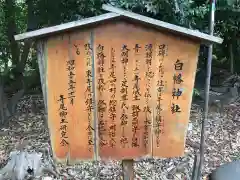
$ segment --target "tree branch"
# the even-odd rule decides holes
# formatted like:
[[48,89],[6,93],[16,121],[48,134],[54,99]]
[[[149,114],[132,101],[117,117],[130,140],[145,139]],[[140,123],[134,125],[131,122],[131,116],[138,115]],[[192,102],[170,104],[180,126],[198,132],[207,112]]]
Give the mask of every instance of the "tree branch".
[[14,11],[15,9],[15,4],[14,0],[5,0],[5,18],[7,22],[7,26],[6,31],[8,32],[6,32],[10,45],[11,52],[13,64],[17,64],[18,60],[19,60],[19,56],[20,52],[19,47],[17,43],[14,38],[14,35],[18,33],[17,26],[16,28],[15,15]]
[[[29,53],[32,43],[31,39],[24,42],[24,44],[23,51],[21,55],[20,60],[17,66],[18,70],[18,72],[23,72],[28,58]],[[28,7],[27,18],[27,23],[28,21],[27,27],[27,31],[31,30],[35,28],[34,25],[35,24],[34,21],[34,17],[33,4],[33,0],[26,0],[26,3]]]

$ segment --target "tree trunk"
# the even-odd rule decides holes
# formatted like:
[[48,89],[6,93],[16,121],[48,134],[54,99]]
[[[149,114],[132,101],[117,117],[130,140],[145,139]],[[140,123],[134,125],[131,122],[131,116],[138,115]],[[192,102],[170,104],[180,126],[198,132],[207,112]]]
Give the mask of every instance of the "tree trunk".
[[20,60],[19,59],[20,50],[17,43],[14,38],[14,35],[18,33],[17,26],[16,28],[15,15],[15,4],[14,0],[5,0],[5,17],[7,24],[6,33],[10,44],[10,48],[12,57],[12,61],[13,65],[18,64],[16,63]]
[[0,180],[6,180],[10,179],[15,180],[19,180],[34,179],[35,177],[44,175],[44,173],[49,173],[54,176],[57,177],[57,175],[54,169],[53,170],[54,164],[51,163],[51,159],[43,160],[42,159],[42,153],[32,152],[31,153],[26,151],[18,150],[20,151],[13,151],[10,153],[10,157],[8,162],[7,165],[0,170]]
[[[10,45],[10,47],[12,58],[13,69],[12,71],[16,82],[21,82],[23,78],[23,74],[28,57],[32,42],[30,41],[25,41],[23,47],[22,47],[15,41],[14,36],[15,35],[19,33],[18,29],[17,28],[15,16],[15,0],[5,0],[5,16],[7,24],[6,33],[7,34]],[[35,21],[31,20],[34,18],[33,13],[33,0],[26,0],[26,3],[28,7],[27,23],[28,21],[27,29],[31,29],[32,28],[32,24],[31,23]],[[21,52],[20,48],[23,48]]]
[[0,108],[0,113],[1,117],[0,115],[1,121],[0,123],[3,124],[4,124],[5,120],[4,109],[4,103],[6,102],[3,102],[3,98],[4,100],[3,95],[4,95],[3,90],[4,92],[2,78],[0,75],[0,105],[1,103]]
[[229,44],[229,48],[230,62],[230,71],[233,75],[234,73],[234,60],[233,47],[232,43]]

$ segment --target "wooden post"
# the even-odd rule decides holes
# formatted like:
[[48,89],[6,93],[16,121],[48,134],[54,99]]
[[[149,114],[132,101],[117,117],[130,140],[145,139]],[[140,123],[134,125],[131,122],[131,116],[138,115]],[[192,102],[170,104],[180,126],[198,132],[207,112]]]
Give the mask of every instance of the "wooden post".
[[193,169],[192,176],[191,180],[198,180],[198,174],[199,168],[200,154],[197,152],[194,159]]
[[[204,166],[204,159],[205,145],[206,133],[206,129],[208,118],[208,113],[209,95],[210,87],[211,75],[212,57],[213,48],[213,44],[210,44],[208,50],[207,70],[207,72],[205,86],[205,100],[204,111],[204,115],[202,123],[201,133],[200,148],[200,155],[199,168],[197,178],[197,180],[199,180],[201,179],[203,164]],[[209,26],[210,35],[213,35],[214,30],[215,16],[215,12],[216,0],[210,0],[211,4],[210,9],[211,9],[210,18],[210,28]]]
[[134,165],[133,167],[134,163],[134,160],[132,159],[125,159],[127,160],[123,160],[122,163],[123,176],[123,180],[134,180]]

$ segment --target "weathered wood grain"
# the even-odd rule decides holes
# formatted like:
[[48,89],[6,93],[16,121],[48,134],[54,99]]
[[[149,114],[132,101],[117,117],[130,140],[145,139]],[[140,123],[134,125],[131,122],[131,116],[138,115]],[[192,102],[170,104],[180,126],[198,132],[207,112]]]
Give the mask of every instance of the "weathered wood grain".
[[[157,157],[174,157],[183,155],[192,98],[192,93],[195,77],[199,45],[198,43],[160,32],[155,29],[147,28],[143,26],[119,21],[120,22],[101,25],[94,28],[51,37],[46,43],[44,53],[46,56],[43,58],[47,65],[41,72],[46,74],[46,80],[42,79],[42,84],[45,84],[48,107],[48,119],[53,150],[56,159],[60,161],[66,160],[67,157],[70,162],[78,162],[79,160],[102,159],[129,159],[136,158],[147,155],[151,155]],[[61,94],[68,98],[69,89],[69,75],[67,69],[67,60],[75,60],[74,79],[76,83],[74,103],[72,106],[70,99],[65,99],[65,105],[67,109],[67,133],[69,146],[63,147],[60,144],[61,138],[59,110],[60,106],[57,100]],[[126,102],[126,114],[128,117],[124,132],[127,139],[125,148],[121,140],[123,131],[122,120],[122,99],[123,91],[121,87],[124,79],[124,67],[122,62],[123,58],[121,50],[125,44],[128,49],[128,61],[126,65],[126,81],[128,95]],[[182,85],[174,84],[173,76],[176,71],[173,67],[177,60],[184,64],[181,72],[183,80]],[[162,95],[161,106],[162,110],[160,114],[163,118],[161,122],[157,122],[158,102],[158,84],[162,81],[164,85]],[[137,146],[133,146],[134,138],[134,129],[133,110],[137,105],[139,109],[138,116],[138,122],[135,139]],[[88,135],[89,123],[88,125],[87,98],[92,98],[92,110],[90,113],[90,136]],[[139,96],[139,100],[134,100],[136,73],[139,72],[138,88],[140,89]],[[179,88],[183,91],[178,100],[171,95],[174,87]],[[87,71],[91,73],[91,93],[87,96]],[[178,104],[181,109],[181,113],[172,114],[171,109],[172,103]],[[113,122],[111,111],[115,108],[110,105],[116,99],[116,116]],[[166,44],[167,49],[161,64],[162,57],[159,48]],[[115,82],[116,88],[115,96],[113,96],[113,89],[111,83]],[[160,128],[159,139],[156,133],[156,129],[159,124]],[[164,74],[160,75],[159,68],[161,65],[164,69]],[[139,51],[135,52],[136,43],[140,46]],[[116,77],[116,82],[111,78],[113,71]],[[91,50],[87,53],[86,48],[88,43]],[[89,137],[91,137],[92,145],[88,145]],[[103,115],[99,112],[103,107],[104,110]],[[151,46],[152,53],[146,49]],[[105,102],[104,107],[100,106],[103,101]],[[102,88],[99,83],[104,83]],[[148,80],[146,74],[150,76]],[[114,126],[116,131],[112,131]],[[102,141],[106,144],[102,146]],[[105,133],[102,132],[105,127]],[[149,95],[147,92],[149,88]],[[146,125],[146,118],[148,122]]]

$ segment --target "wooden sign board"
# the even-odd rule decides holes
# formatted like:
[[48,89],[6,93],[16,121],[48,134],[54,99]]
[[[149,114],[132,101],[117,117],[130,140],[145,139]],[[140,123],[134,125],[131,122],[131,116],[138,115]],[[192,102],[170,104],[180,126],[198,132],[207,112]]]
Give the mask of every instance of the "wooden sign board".
[[138,25],[120,21],[116,23],[109,23],[92,28],[53,36],[47,40],[45,54],[47,91],[48,113],[48,119],[53,150],[55,158],[60,161],[64,160],[68,157],[70,161],[97,159],[131,159],[148,155],[156,157],[174,157],[183,155],[188,124],[199,49],[199,43],[177,36],[171,35]]

